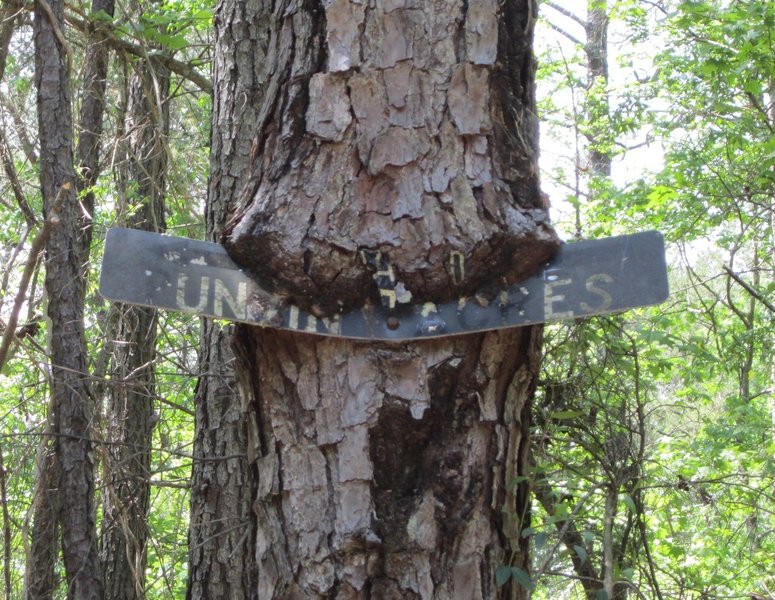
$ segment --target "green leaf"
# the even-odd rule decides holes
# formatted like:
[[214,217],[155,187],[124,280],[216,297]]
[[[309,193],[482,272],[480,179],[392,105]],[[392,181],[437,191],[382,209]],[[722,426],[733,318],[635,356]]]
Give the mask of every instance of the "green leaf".
[[521,586],[531,591],[534,587],[534,584],[531,579],[528,573],[522,569],[518,567],[512,567],[511,569],[512,575]]
[[196,20],[200,20],[210,22],[213,18],[214,13],[213,10],[208,8],[209,9],[202,9],[197,11],[193,13],[192,18]]
[[512,575],[512,571],[510,567],[504,565],[497,567],[495,575],[496,579],[496,585],[500,587],[501,586],[508,582]]
[[627,507],[633,514],[637,514],[637,509],[634,501],[629,494],[622,494],[622,499]]
[[588,557],[587,553],[584,547],[583,547],[579,545],[574,545],[574,550],[582,562],[583,563],[587,561]]
[[540,550],[544,548],[548,539],[548,534],[545,532],[537,532],[534,537],[534,545],[537,550]]

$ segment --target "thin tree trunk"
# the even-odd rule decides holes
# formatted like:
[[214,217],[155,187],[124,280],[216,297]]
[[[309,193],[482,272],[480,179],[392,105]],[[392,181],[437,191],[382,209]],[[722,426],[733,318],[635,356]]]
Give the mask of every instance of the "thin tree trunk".
[[[769,242],[770,248],[770,275],[768,283],[771,285],[775,279],[775,243],[775,193],[771,193],[770,198],[770,238]],[[770,357],[770,379],[769,383],[771,414],[771,434],[773,442],[775,442],[775,353]],[[770,100],[769,117],[769,121],[772,127],[775,128],[775,76],[769,80],[768,90]],[[770,168],[775,173],[775,164]]]
[[[82,217],[88,221],[83,224],[89,235],[84,244],[87,248],[91,240],[91,224],[94,208],[94,194],[93,187],[96,183],[100,168],[100,152],[105,106],[105,94],[107,82],[109,51],[106,40],[108,36],[98,28],[93,28],[88,37],[85,56],[85,68],[76,153],[80,174],[78,190],[83,208]],[[103,12],[110,17],[114,14],[114,0],[92,0],[91,13]]]
[[610,485],[606,490],[604,514],[603,539],[603,559],[602,563],[603,581],[603,589],[607,592],[607,597],[612,599],[616,597],[614,585],[615,581],[614,566],[614,522],[617,510],[618,494],[618,486]]
[[[63,200],[57,226],[53,228],[46,245],[46,270],[45,285],[48,301],[47,313],[50,321],[51,390],[52,398],[50,416],[54,453],[51,461],[43,462],[57,479],[54,506],[44,507],[40,515],[43,522],[57,509],[60,524],[68,598],[101,600],[104,596],[101,564],[97,553],[94,493],[94,457],[91,439],[93,410],[86,365],[86,349],[83,321],[85,290],[85,247],[80,226],[81,208],[77,197],[72,138],[71,105],[69,83],[72,55],[64,36],[63,4],[62,0],[39,0],[35,3],[34,28],[38,121],[41,157],[40,162],[40,177],[45,217],[59,200]],[[28,569],[42,568],[50,569],[51,540],[45,537],[32,540],[32,554]],[[53,574],[39,573],[42,579],[53,583]],[[42,478],[53,478],[48,472]]]
[[12,542],[11,517],[8,505],[7,480],[7,471],[5,465],[5,459],[0,445],[0,503],[2,506],[2,535],[3,541],[2,545],[3,559],[3,578],[4,594],[7,599],[11,598],[12,592],[12,572],[11,568],[12,554]]
[[[101,552],[105,563],[106,591],[111,600],[133,600],[145,597],[145,576],[147,557],[152,435],[156,419],[154,412],[157,313],[152,308],[115,305],[116,339],[109,342],[113,344],[113,365],[107,411],[109,448],[105,467],[106,491],[103,504],[104,514]],[[157,232],[165,231],[164,204],[167,170],[167,141],[169,126],[168,100],[170,81],[169,71],[156,60],[144,60],[133,64],[134,73],[130,81],[126,114],[127,164],[121,167],[120,184],[127,202],[123,223],[128,227]]]
[[249,396],[238,393],[234,372],[236,359],[230,347],[231,329],[223,329],[218,324],[207,321],[203,323],[200,366],[202,370],[197,391],[196,414],[195,460],[192,476],[192,516],[190,530],[188,598],[236,600],[251,598],[257,574],[255,563],[255,527],[251,518],[251,506],[255,493],[255,457],[247,457],[249,431],[254,429],[255,416],[251,406],[245,406],[242,401]]
[[[29,227],[34,226],[37,220],[28,202],[19,178],[5,131],[0,130],[0,162],[10,186],[17,204],[23,215]],[[15,28],[20,7],[15,1],[8,0],[0,9],[0,82],[4,78],[10,44]]]
[[[600,128],[596,123],[607,123],[609,110],[607,88],[609,76],[608,67],[608,48],[607,43],[609,22],[607,0],[588,0],[586,28],[587,80],[588,89],[593,93],[592,108],[587,116],[592,127],[598,128],[597,132],[589,136],[589,170],[594,177],[610,177],[612,164],[611,149],[607,146],[611,140],[611,132]],[[595,96],[597,92],[594,88],[602,86],[605,94],[602,99]]]
[[[500,7],[494,2],[380,2],[373,7],[340,0],[269,7],[262,3],[222,1],[218,9],[210,220],[223,230],[230,251],[243,265],[297,303],[323,314],[372,301],[432,302],[473,293],[486,283],[520,279],[544,261],[558,244],[545,219],[538,190],[531,43],[535,4],[527,0]],[[240,326],[234,341],[237,389],[244,422],[220,435],[205,418],[225,413],[217,394],[207,394],[197,427],[208,427],[210,441],[200,447],[214,456],[196,456],[194,495],[192,522],[202,530],[220,510],[211,459],[239,474],[251,501],[247,541],[235,548],[251,550],[242,560],[251,598],[523,598],[528,592],[512,581],[497,589],[494,570],[504,564],[528,571],[526,538],[520,532],[530,523],[527,483],[516,478],[527,473],[528,415],[540,357],[540,327],[403,344],[359,343]],[[209,565],[225,565],[234,554],[213,554],[214,548],[191,563],[190,598],[205,598]],[[392,268],[396,280],[379,286],[363,255]]]

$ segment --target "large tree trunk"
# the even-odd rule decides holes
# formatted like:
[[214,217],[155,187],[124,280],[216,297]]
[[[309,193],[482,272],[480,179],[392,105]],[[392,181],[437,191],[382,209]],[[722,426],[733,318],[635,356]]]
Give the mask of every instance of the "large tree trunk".
[[[437,302],[527,275],[549,256],[557,245],[541,207],[537,177],[532,52],[533,2],[456,1],[302,2],[295,4],[223,1],[218,10],[210,220],[223,235],[232,256],[291,301],[322,314],[378,300],[388,286],[387,302]],[[240,326],[234,341],[239,410],[243,411],[241,460],[228,463],[252,496],[244,562],[251,594],[260,598],[485,598],[526,596],[514,581],[497,589],[494,574],[500,564],[528,570],[526,541],[519,534],[529,521],[526,469],[528,414],[540,356],[540,327],[401,344],[361,343]],[[195,489],[192,524],[224,517],[212,479],[207,497]],[[236,447],[231,427],[222,437],[210,427],[212,457],[198,456],[193,481],[202,481],[207,460]],[[378,286],[362,255],[389,263],[396,279]],[[191,579],[202,583],[207,565],[225,562],[216,554],[191,564]],[[208,411],[224,413],[222,397],[200,394]],[[190,597],[207,598],[204,586],[190,587]]]
[[[50,454],[41,467],[53,470],[41,476],[44,486],[41,497],[36,500],[36,508],[41,509],[39,522],[36,512],[27,582],[32,586],[27,588],[27,597],[49,596],[53,582],[52,546],[56,541],[52,518],[57,517],[61,525],[61,540],[67,583],[67,597],[82,600],[103,599],[102,570],[97,552],[94,493],[94,458],[92,436],[93,405],[88,380],[83,316],[86,284],[85,269],[89,246],[88,229],[84,233],[81,219],[82,211],[76,190],[69,81],[72,57],[64,36],[63,3],[59,0],[35,2],[34,26],[38,121],[40,145],[40,177],[45,216],[49,220],[56,212],[56,222],[46,243],[46,269],[45,286],[48,302],[47,312],[50,323],[51,391],[50,429],[53,437]],[[44,582],[44,589],[33,586],[35,581]]]
[[326,597],[336,591],[341,598],[509,598],[509,590],[495,588],[494,573],[499,564],[527,568],[527,549],[520,533],[529,523],[526,483],[515,483],[515,477],[525,473],[529,408],[540,351],[540,333],[535,327],[512,331],[393,346],[368,344],[246,329],[242,343],[255,358],[250,368],[259,426],[249,454],[256,454],[259,484],[255,506],[257,530],[256,554],[259,564],[257,593],[260,598]]

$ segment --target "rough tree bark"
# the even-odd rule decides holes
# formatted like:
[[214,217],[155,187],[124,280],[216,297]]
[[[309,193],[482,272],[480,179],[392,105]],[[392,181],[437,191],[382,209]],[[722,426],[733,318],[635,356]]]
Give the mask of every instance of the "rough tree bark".
[[[541,203],[537,173],[537,123],[534,111],[532,38],[535,2],[381,0],[376,2],[241,2],[223,0],[216,15],[217,37],[210,216],[235,259],[293,302],[322,314],[379,300],[379,289],[363,255],[377,256],[394,269],[396,301],[435,302],[480,291],[489,284],[517,280],[535,270],[558,246]],[[210,455],[196,463],[192,523],[202,523],[224,514],[217,480],[204,474],[205,464],[219,464],[240,474],[252,511],[237,515],[246,521],[243,564],[248,598],[520,598],[527,593],[513,581],[497,589],[494,574],[500,564],[528,569],[527,545],[520,533],[529,522],[528,485],[515,477],[526,472],[529,412],[540,356],[540,327],[398,344],[363,343],[240,326],[233,341],[239,410],[246,416],[238,439],[208,426]],[[227,564],[215,545],[209,556],[192,561],[190,598],[208,598],[204,583],[210,566]],[[222,396],[200,394],[204,411],[224,411]]]
[[63,2],[38,0],[34,8],[35,75],[40,149],[40,178],[45,218],[61,202],[57,226],[53,228],[46,245],[46,269],[45,286],[48,300],[47,313],[50,323],[51,399],[49,430],[52,436],[44,451],[42,485],[38,491],[30,561],[27,567],[27,598],[50,598],[54,582],[53,566],[57,545],[55,521],[59,521],[68,598],[99,600],[103,599],[102,571],[97,551],[94,494],[94,459],[92,439],[93,404],[88,381],[83,315],[86,277],[84,271],[88,255],[90,228],[83,229],[74,165],[70,83],[72,56],[64,35]]
[[[105,567],[106,594],[112,600],[131,600],[145,597],[145,573],[147,561],[148,528],[147,523],[150,495],[152,434],[156,420],[154,412],[157,315],[155,309],[118,304],[113,307],[111,319],[115,319],[115,339],[107,342],[113,345],[111,383],[106,412],[108,449],[104,468],[105,476],[101,552]],[[129,81],[125,114],[124,139],[125,149],[122,164],[118,167],[122,201],[121,223],[125,226],[159,233],[166,229],[164,213],[168,150],[170,73],[159,61],[147,59],[132,62],[133,74]]]
[[[189,553],[188,598],[220,598],[235,600],[253,597],[257,573],[255,558],[255,530],[251,510],[256,485],[255,458],[249,461],[247,456],[249,424],[255,420],[249,394],[239,394],[234,370],[236,358],[231,347],[232,327],[224,328],[216,322],[202,320],[200,375],[196,398],[196,428],[191,492],[192,496]],[[213,134],[211,142],[211,173],[208,197],[219,201],[208,201],[205,213],[208,239],[220,240],[226,220],[226,210],[236,202],[240,182],[246,178],[251,162],[251,149],[264,91],[263,80],[258,76],[266,59],[267,43],[265,28],[271,14],[269,3],[262,2],[222,3],[215,25],[219,48],[235,50],[215,52],[214,77],[218,91],[214,96]]]

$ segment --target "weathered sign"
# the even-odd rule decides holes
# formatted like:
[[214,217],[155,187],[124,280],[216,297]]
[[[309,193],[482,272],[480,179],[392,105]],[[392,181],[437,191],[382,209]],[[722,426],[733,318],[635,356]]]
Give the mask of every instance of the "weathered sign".
[[169,309],[258,325],[340,337],[395,340],[443,336],[617,312],[636,307],[658,304],[668,297],[668,288],[664,244],[661,234],[654,231],[563,245],[553,259],[529,279],[481,297],[464,298],[441,304],[397,305],[393,308],[379,305],[368,306],[328,318],[319,318],[295,306],[265,301],[271,295],[231,260],[222,246],[213,243],[173,237],[136,230],[115,228],[108,231],[100,281],[100,293],[109,300]]

